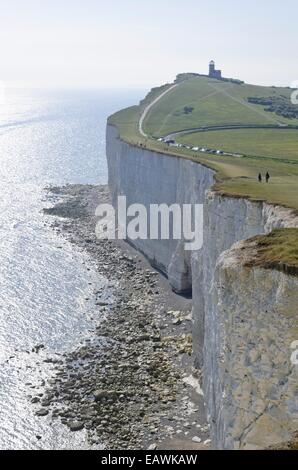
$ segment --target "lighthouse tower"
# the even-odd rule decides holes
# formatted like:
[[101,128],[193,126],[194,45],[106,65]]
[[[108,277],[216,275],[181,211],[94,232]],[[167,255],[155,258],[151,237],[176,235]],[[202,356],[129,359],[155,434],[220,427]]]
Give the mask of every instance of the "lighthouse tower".
[[212,59],[209,64],[209,77],[219,79],[223,78],[222,77],[221,70],[216,70],[215,67],[215,63]]
[[210,78],[212,76],[214,76],[215,68],[215,63],[212,59],[209,64],[209,74]]

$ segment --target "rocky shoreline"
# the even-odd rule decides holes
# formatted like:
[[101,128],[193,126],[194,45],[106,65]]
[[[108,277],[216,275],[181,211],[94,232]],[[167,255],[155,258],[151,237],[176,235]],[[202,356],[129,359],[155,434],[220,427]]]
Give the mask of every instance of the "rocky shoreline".
[[110,201],[107,186],[100,187],[77,185],[70,185],[62,188],[50,188],[49,192],[60,200],[52,209],[45,209],[45,213],[54,217],[51,224],[57,232],[89,255],[99,274],[107,278],[113,288],[112,296],[107,294],[104,288],[95,292],[95,317],[100,319],[95,328],[94,337],[85,340],[81,347],[64,355],[63,361],[56,365],[56,375],[46,384],[43,395],[31,398],[38,416],[50,416],[52,420],[59,419],[74,432],[86,429],[90,444],[110,449],[207,449],[210,445],[208,426],[205,421],[203,397],[199,384],[199,379],[192,367],[192,335],[191,300],[178,296],[171,291],[165,278],[153,269],[144,258],[126,243],[96,239],[95,232],[96,219],[94,215],[97,204]]

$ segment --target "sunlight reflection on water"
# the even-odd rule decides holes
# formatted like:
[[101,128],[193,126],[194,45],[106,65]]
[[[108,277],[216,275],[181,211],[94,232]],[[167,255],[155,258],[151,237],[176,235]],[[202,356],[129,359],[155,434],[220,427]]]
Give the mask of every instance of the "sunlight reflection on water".
[[41,343],[45,345],[45,354],[62,353],[76,346],[94,325],[91,318],[92,303],[86,301],[93,291],[105,282],[94,270],[86,271],[86,255],[74,250],[71,244],[60,238],[46,225],[42,208],[49,205],[45,197],[44,187],[50,184],[83,183],[98,184],[107,182],[107,170],[105,156],[105,129],[106,117],[114,111],[137,100],[136,96],[127,97],[124,93],[82,92],[78,93],[9,91],[0,112],[0,364],[0,449],[88,448],[85,432],[71,433],[58,422],[51,424],[48,418],[37,418],[28,398],[28,384],[50,376],[49,366],[42,362],[39,355],[32,354],[32,347]]

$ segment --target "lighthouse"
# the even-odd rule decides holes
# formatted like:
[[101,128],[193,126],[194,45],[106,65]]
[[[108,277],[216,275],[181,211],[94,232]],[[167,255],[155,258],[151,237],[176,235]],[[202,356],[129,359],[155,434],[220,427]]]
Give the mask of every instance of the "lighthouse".
[[222,77],[222,75],[221,70],[216,70],[215,65],[215,63],[212,59],[209,64],[209,77],[219,79],[223,78]]

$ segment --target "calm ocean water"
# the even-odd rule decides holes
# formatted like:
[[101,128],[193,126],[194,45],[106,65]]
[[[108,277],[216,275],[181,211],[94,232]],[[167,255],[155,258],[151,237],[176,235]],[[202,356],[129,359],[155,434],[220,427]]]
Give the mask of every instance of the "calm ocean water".
[[[105,155],[105,128],[107,116],[118,109],[136,103],[145,93],[89,91],[82,92],[42,91],[11,91],[6,92],[6,100],[0,103],[0,331],[0,449],[36,449],[85,448],[87,444],[84,432],[72,433],[59,423],[51,425],[49,418],[37,418],[28,398],[31,384],[39,384],[50,376],[50,366],[42,361],[52,354],[61,354],[77,345],[92,327],[91,306],[86,299],[106,279],[99,279],[94,270],[86,271],[85,257],[46,226],[42,208],[49,205],[44,188],[48,184],[85,183],[98,184],[107,182],[107,169]],[[39,354],[31,354],[32,348],[38,344],[45,344],[45,350]]]

